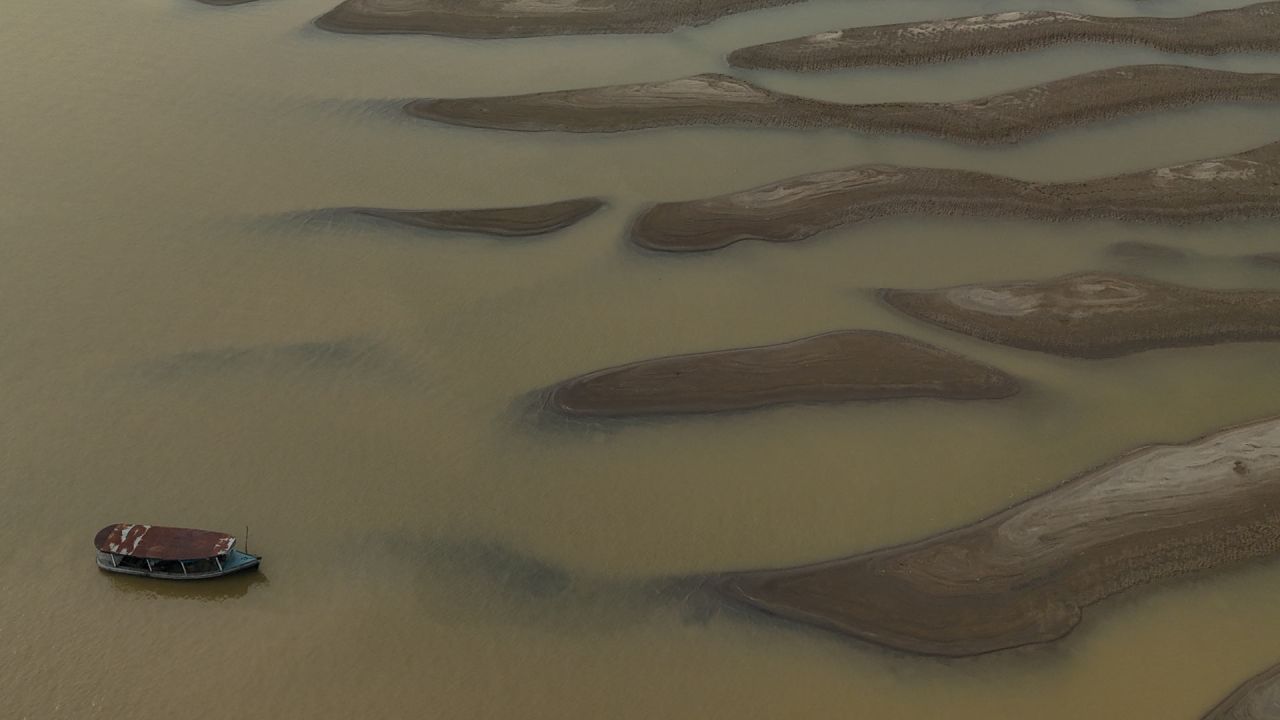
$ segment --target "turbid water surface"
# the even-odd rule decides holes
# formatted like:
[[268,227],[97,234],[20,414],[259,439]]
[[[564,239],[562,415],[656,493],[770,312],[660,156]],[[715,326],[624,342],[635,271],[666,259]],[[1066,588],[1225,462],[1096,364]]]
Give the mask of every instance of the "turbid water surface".
[[[1274,106],[1207,106],[1097,123],[999,149],[837,130],[670,128],[607,136],[494,132],[422,122],[401,113],[409,98],[495,96],[732,72],[723,58],[737,48],[838,28],[1024,9],[1175,16],[1242,3],[1207,1],[816,0],[659,35],[472,41],[435,37],[337,35],[310,25],[337,0],[268,0],[221,8],[190,1],[6,0],[0,17],[0,299],[0,717],[81,719],[123,715],[198,718],[780,718],[1195,718],[1280,657],[1280,561],[1265,559],[1124,595],[1089,608],[1089,622],[1059,643],[964,660],[918,658],[706,602],[669,578],[810,563],[891,545],[971,523],[1142,444],[1179,442],[1280,412],[1280,343],[1155,350],[1112,360],[1074,360],[991,344],[910,319],[876,300],[875,288],[922,289],[1051,278],[1084,271],[1123,272],[1200,288],[1280,290],[1280,272],[1263,264],[1203,260],[1280,252],[1274,221],[1222,222],[1187,227],[902,216],[834,230],[797,244],[741,243],[714,253],[670,257],[628,244],[627,224],[647,204],[716,196],[811,172],[869,163],[960,168],[1045,182],[1071,181],[1230,155],[1280,140]],[[600,422],[555,419],[537,411],[536,392],[569,377],[650,358],[762,345],[853,327],[904,334],[1014,375],[1023,392],[993,403],[923,399],[830,405],[789,405],[723,415]],[[1280,55],[1174,56],[1136,47],[1066,46],[932,66],[803,74],[732,71],[762,88],[845,103],[964,100],[1118,65],[1171,62],[1242,72],[1280,72]],[[190,587],[106,576],[93,567],[92,534],[110,522],[146,522],[244,532],[264,561],[259,574]],[[314,211],[338,207],[451,209],[517,207],[595,196],[609,205],[571,227],[526,242],[335,218]],[[1120,241],[1183,250],[1186,263],[1145,262],[1109,252]]]

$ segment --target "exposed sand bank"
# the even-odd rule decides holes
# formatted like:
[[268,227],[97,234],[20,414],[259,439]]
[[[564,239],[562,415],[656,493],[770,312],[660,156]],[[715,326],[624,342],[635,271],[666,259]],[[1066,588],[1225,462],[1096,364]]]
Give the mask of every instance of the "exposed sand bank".
[[1130,17],[1107,17],[1056,11],[1007,12],[978,16],[837,30],[740,49],[729,55],[730,65],[743,68],[817,71],[861,66],[926,64],[982,55],[1004,54],[1074,42],[1144,45],[1167,52],[1206,55],[1230,52],[1280,50],[1280,2],[1266,2],[1235,9],[1213,11],[1182,18]]
[[1240,686],[1204,716],[1202,720],[1273,720],[1280,717],[1280,664],[1250,679]]
[[1171,65],[1143,65],[1103,70],[966,102],[845,104],[816,100],[775,92],[726,75],[704,74],[675,80],[499,97],[424,99],[408,103],[406,111],[418,117],[463,126],[520,131],[615,132],[659,127],[694,125],[804,128],[846,128],[863,132],[914,133],[973,143],[1011,142],[1058,128],[1143,112],[1217,102],[1280,102],[1280,75],[1238,73]]
[[793,4],[802,0],[346,0],[314,22],[319,27],[329,31],[352,33],[417,33],[483,39],[579,34],[667,33],[679,27],[703,25],[724,16],[749,10]]
[[1185,445],[1158,445],[1142,448],[981,521],[913,543],[810,566],[725,574],[714,581],[723,597],[786,618],[909,652],[949,656],[967,656],[1060,639],[1079,623],[1084,608],[1107,597],[1154,580],[1207,570],[1280,551],[1280,420],[1271,419],[1219,432]]
[[662,358],[599,371],[561,383],[552,390],[548,404],[561,413],[579,416],[622,416],[713,412],[745,409],[783,403],[808,403],[924,397],[963,399],[1004,398],[1018,392],[1018,382],[1003,372],[942,349],[895,334],[856,330],[834,332],[781,344]]
[[1154,349],[1238,342],[1280,340],[1280,292],[1207,290],[1157,282],[1131,276],[1084,273],[1043,281],[963,286],[934,290],[881,290],[881,297],[897,310],[939,326],[995,343],[1071,357],[1106,358]]
[[375,217],[411,226],[435,230],[475,233],[512,237],[540,235],[569,227],[594,213],[605,205],[604,201],[594,198],[581,198],[546,204],[519,207],[460,210],[405,210],[370,208],[349,208],[351,213]]
[[705,199],[657,204],[642,213],[631,228],[632,241],[644,247],[664,251],[697,251],[718,249],[743,240],[794,242],[837,227],[893,215],[914,214],[1020,217],[1053,220],[1103,219],[1173,223],[1280,216],[1280,142],[1238,154],[1123,175],[1066,183],[1039,183],[965,170],[869,165],[799,176],[748,190]]

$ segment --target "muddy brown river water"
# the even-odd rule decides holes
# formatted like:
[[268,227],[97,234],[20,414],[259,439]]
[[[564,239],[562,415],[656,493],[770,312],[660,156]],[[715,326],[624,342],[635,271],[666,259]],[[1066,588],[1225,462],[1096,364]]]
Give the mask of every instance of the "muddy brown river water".
[[[0,13],[0,345],[0,717],[74,719],[129,715],[201,718],[827,718],[1196,718],[1280,659],[1280,559],[1271,556],[1134,590],[1088,608],[1088,621],[1061,641],[965,659],[922,658],[711,601],[684,577],[815,563],[906,542],[974,522],[1143,444],[1186,442],[1219,429],[1280,414],[1280,342],[1159,349],[1106,360],[1074,359],[998,345],[910,318],[878,300],[877,288],[932,289],[1109,272],[1199,288],[1280,291],[1280,268],[1238,259],[1280,252],[1275,220],[1223,221],[1184,226],[901,215],[838,228],[788,246],[753,241],[690,256],[644,251],[626,240],[631,220],[648,205],[719,196],[801,175],[871,163],[953,168],[1056,184],[1242,153],[1280,140],[1280,105],[1209,104],[1098,122],[995,148],[836,129],[675,127],[607,135],[502,132],[426,122],[400,110],[414,97],[491,97],[728,73],[773,91],[843,103],[961,101],[1120,65],[1170,62],[1237,72],[1280,72],[1280,55],[1177,56],[1138,46],[1070,46],[924,66],[798,74],[730,69],[724,58],[735,49],[842,28],[1026,9],[1175,17],[1245,3],[1183,0],[819,0],[740,14],[666,34],[485,40],[330,34],[310,24],[337,0],[265,0],[220,8],[186,0],[125,2],[6,0]],[[541,413],[538,392],[566,379],[651,358],[775,344],[843,328],[899,333],[1011,374],[1023,389],[1001,401],[904,400],[780,406],[718,415],[581,420]],[[265,556],[260,574],[189,586],[107,576],[93,566],[92,533],[112,522],[148,522],[250,533],[249,550]],[[522,207],[596,197],[607,205],[564,229],[537,237],[491,238],[335,214],[325,208],[465,209]],[[1113,251],[1115,244],[1170,248],[1181,262]]]

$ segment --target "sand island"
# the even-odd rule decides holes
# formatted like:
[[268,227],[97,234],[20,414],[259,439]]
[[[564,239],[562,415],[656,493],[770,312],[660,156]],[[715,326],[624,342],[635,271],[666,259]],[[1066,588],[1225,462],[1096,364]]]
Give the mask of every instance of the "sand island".
[[1225,698],[1207,714],[1201,720],[1272,720],[1280,716],[1280,665],[1277,665],[1248,680]]
[[723,74],[703,74],[675,80],[497,97],[423,99],[406,104],[406,112],[421,118],[462,126],[530,132],[547,131],[602,133],[687,125],[797,128],[845,128],[863,132],[920,134],[973,143],[1011,142],[1059,128],[1150,111],[1221,102],[1280,102],[1280,74],[1231,72],[1174,65],[1139,65],[1092,72],[1014,91],[962,102],[911,102],[844,104],[800,97],[772,91]]
[[1096,359],[1114,357],[1154,349],[1239,342],[1280,340],[1280,292],[1257,290],[1209,290],[1163,283],[1132,276],[1084,273],[1043,281],[972,285],[933,290],[881,290],[881,298],[899,311],[950,330],[1000,344],[1064,356]]
[[548,233],[569,227],[594,213],[605,205],[604,201],[596,198],[581,198],[551,203],[529,206],[464,210],[408,210],[373,208],[350,208],[345,211],[355,214],[369,216],[402,224],[426,229],[485,234],[509,237],[533,236]]
[[915,214],[1029,218],[1051,220],[1099,219],[1173,223],[1280,216],[1280,146],[1279,142],[1242,153],[1129,174],[1065,183],[1040,183],[978,172],[954,169],[909,167],[880,164],[813,173],[707,199],[657,204],[642,213],[632,226],[631,240],[644,248],[666,251],[698,251],[718,249],[743,240],[794,242],[834,228],[892,215]]
[[1057,11],[1023,11],[827,31],[804,37],[739,49],[728,56],[731,65],[742,68],[799,71],[818,71],[865,66],[910,65],[942,62],[976,56],[1012,53],[1067,43],[1103,43],[1141,45],[1172,53],[1211,55],[1229,52],[1280,51],[1280,2],[1264,2],[1241,8],[1212,11],[1179,18],[1139,17],[1108,17]]
[[314,22],[324,30],[349,33],[417,33],[481,39],[491,39],[578,34],[618,34],[663,33],[685,26],[703,25],[725,16],[745,11],[793,4],[802,0],[346,0]]
[[819,564],[791,568],[723,574],[711,581],[724,598],[771,614],[912,653],[948,656],[969,656],[1059,639],[1075,629],[1085,608],[1108,597],[1158,579],[1205,571],[1280,551],[1280,419],[1271,419],[1224,430],[1184,445],[1155,445],[1141,448],[976,523],[907,544]]
[[560,383],[550,392],[549,407],[570,416],[609,417],[730,411],[786,403],[809,403],[908,398],[993,399],[1011,396],[1020,390],[1017,381],[1005,373],[946,350],[898,335],[877,331],[853,330],[833,332],[780,344],[660,358],[595,372]]

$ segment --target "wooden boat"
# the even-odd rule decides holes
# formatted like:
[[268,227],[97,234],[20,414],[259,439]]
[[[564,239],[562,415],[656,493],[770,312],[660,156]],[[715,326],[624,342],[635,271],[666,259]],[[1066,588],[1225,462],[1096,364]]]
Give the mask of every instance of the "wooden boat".
[[176,580],[208,579],[257,568],[262,558],[234,549],[236,538],[222,533],[204,530],[121,523],[102,528],[95,537],[98,567],[105,571],[156,578]]

